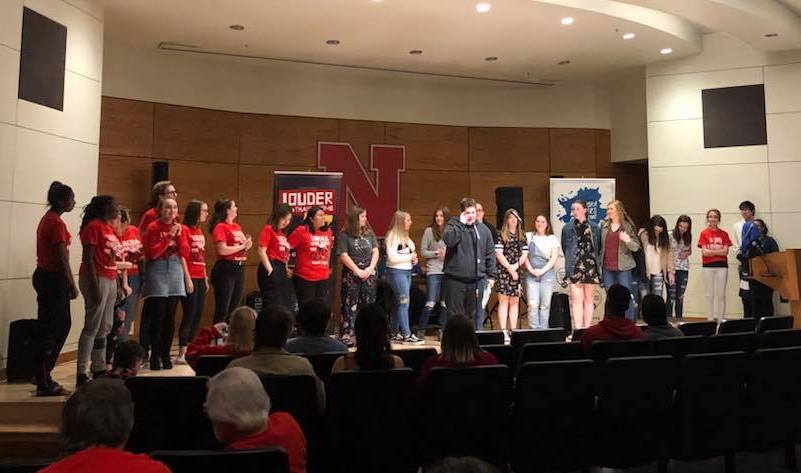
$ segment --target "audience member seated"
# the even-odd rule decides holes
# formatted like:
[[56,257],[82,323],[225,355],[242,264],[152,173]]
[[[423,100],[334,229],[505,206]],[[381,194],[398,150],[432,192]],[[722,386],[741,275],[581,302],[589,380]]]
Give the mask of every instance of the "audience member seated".
[[254,335],[257,313],[248,306],[241,306],[233,311],[228,318],[228,323],[222,322],[215,324],[200,331],[196,337],[188,346],[185,357],[188,364],[196,371],[196,364],[199,357],[207,355],[225,355],[239,357],[245,356],[253,352],[254,342]]
[[648,324],[648,328],[644,333],[644,338],[650,340],[654,340],[673,337],[680,337],[684,336],[683,332],[677,328],[672,326],[667,320],[667,314],[665,301],[661,296],[654,294],[648,294],[642,300],[640,305],[642,318]]
[[317,354],[329,352],[347,352],[347,346],[341,342],[328,336],[326,332],[330,317],[330,306],[322,299],[316,298],[304,302],[300,307],[297,316],[297,321],[300,331],[300,336],[289,340],[286,345],[286,349],[291,353],[308,354]]
[[392,354],[388,333],[388,320],[385,311],[376,303],[364,305],[358,312],[354,325],[356,340],[356,351],[344,355],[336,360],[331,372],[365,370],[374,370],[400,368],[404,367],[403,361],[397,356]]
[[417,382],[418,390],[421,390],[432,368],[439,367],[460,367],[499,364],[497,358],[492,354],[481,349],[474,328],[474,322],[463,315],[455,315],[448,318],[444,329],[440,354],[430,357],[423,365],[418,375]]
[[129,391],[122,380],[102,378],[83,384],[65,403],[62,413],[60,435],[64,442],[63,451],[70,455],[40,471],[44,473],[88,473],[112,471],[122,473],[167,473],[171,471],[163,464],[151,459],[146,455],[136,455],[123,450],[132,429],[134,421],[134,405]]
[[499,470],[494,466],[476,457],[446,457],[439,460],[427,467],[423,469],[424,473],[499,473]]
[[114,351],[112,369],[104,376],[110,378],[126,379],[137,376],[140,367],[145,359],[145,353],[143,348],[137,341],[129,340],[117,344]]
[[252,354],[233,360],[228,367],[241,367],[251,369],[258,374],[279,375],[306,375],[313,376],[317,381],[318,400],[321,411],[325,408],[325,392],[323,383],[317,377],[309,360],[300,356],[292,354],[284,349],[289,335],[292,330],[292,315],[285,307],[277,305],[270,305],[263,309],[256,319],[255,328],[255,347]]
[[257,375],[252,371],[244,368],[236,367],[224,370],[209,380],[205,407],[206,413],[211,421],[215,435],[229,450],[239,450],[281,447],[287,452],[291,473],[305,473],[307,460],[307,443],[301,428],[291,414],[281,412],[270,414],[270,400]]
[[633,322],[625,317],[625,312],[631,303],[632,297],[629,289],[616,283],[607,290],[604,318],[597,324],[586,329],[581,338],[581,342],[586,353],[589,353],[593,342],[606,340],[615,341],[643,339],[643,331]]

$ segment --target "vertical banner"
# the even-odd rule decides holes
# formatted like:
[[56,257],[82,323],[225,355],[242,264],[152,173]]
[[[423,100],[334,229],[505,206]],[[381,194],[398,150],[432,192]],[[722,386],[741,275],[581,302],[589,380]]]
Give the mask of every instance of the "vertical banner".
[[316,206],[322,207],[326,214],[326,222],[331,226],[335,236],[344,224],[346,213],[346,203],[343,188],[343,174],[338,172],[311,172],[275,171],[273,197],[274,207],[286,203],[292,208],[293,218],[290,227],[294,228],[304,217],[309,208]]
[[589,219],[597,223],[606,218],[606,207],[615,197],[615,179],[603,178],[551,178],[550,183],[550,204],[551,222],[554,234],[558,236],[561,235],[562,227],[571,221],[571,206],[577,200],[583,200],[587,202]]

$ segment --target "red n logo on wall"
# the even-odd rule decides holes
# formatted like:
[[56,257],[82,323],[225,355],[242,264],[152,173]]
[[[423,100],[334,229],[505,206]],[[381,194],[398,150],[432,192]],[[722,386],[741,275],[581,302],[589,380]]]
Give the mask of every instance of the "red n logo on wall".
[[357,205],[367,210],[369,222],[378,236],[384,236],[394,213],[399,208],[400,194],[400,172],[405,170],[405,147],[394,145],[370,145],[370,171],[375,173],[375,184],[370,180],[366,171],[349,143],[318,142],[318,168],[331,172],[342,172],[347,193]]

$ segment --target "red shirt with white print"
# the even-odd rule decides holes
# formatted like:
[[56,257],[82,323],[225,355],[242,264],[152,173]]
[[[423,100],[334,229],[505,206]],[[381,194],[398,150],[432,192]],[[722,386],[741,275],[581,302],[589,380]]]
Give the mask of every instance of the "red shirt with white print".
[[[121,252],[121,246],[118,238],[112,226],[101,219],[94,219],[87,224],[80,232],[79,236],[82,244],[91,246],[92,256],[97,276],[113,280],[116,280],[117,273],[116,262],[120,258]],[[79,273],[84,273],[86,264],[82,262]]]
[[[711,250],[720,250],[733,245],[727,232],[719,228],[715,229],[707,228],[700,232],[698,243],[699,248]],[[702,256],[702,260],[703,266],[710,267],[726,267],[728,259],[726,255],[721,256]]]
[[[215,226],[212,235],[216,248],[216,244],[222,242],[229,246],[235,246],[244,244],[247,240],[245,235],[242,231],[241,226],[236,222],[229,224],[223,220]],[[229,255],[217,255],[218,259],[238,261],[247,261],[246,250],[242,250]]]
[[143,237],[146,233],[147,229],[150,224],[158,219],[158,210],[154,207],[150,207],[142,216],[138,228],[141,236]]
[[138,227],[129,224],[123,231],[121,236],[119,238],[122,250],[122,261],[133,263],[133,267],[127,270],[127,274],[131,276],[139,273],[138,263],[143,254],[143,245]]
[[324,231],[319,229],[311,235],[306,225],[299,225],[288,238],[289,245],[296,251],[296,259],[294,275],[308,281],[319,281],[328,279],[330,272],[329,262],[334,240],[333,232],[328,228]]
[[265,225],[262,230],[259,236],[259,246],[267,248],[267,255],[270,260],[276,260],[285,263],[289,262],[289,253],[290,247],[284,230],[275,231],[271,225]]
[[58,245],[63,243],[68,251],[71,240],[71,236],[64,222],[58,213],[49,209],[44,215],[40,221],[37,230],[37,266],[45,271],[54,272],[63,270],[60,255],[58,249]]
[[189,256],[187,262],[189,273],[191,279],[206,279],[205,246],[205,236],[202,228],[199,226],[190,228],[185,226],[183,230],[187,233],[189,242]]
[[167,259],[173,256],[188,258],[189,254],[189,245],[187,232],[182,229],[178,236],[172,236],[173,223],[166,224],[157,219],[148,226],[144,239],[144,253],[147,260]]

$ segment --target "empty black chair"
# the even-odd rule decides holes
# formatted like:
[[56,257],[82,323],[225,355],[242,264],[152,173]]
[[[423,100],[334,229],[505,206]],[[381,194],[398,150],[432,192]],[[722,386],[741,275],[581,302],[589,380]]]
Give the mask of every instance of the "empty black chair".
[[224,370],[235,357],[227,355],[206,355],[199,357],[196,363],[196,376],[205,376],[212,377]]
[[563,328],[554,328],[552,329],[535,329],[513,330],[511,334],[511,340],[510,344],[514,347],[516,352],[519,353],[526,344],[533,343],[537,343],[565,341],[565,334]]
[[594,430],[595,465],[614,468],[627,468],[658,461],[662,470],[666,465],[668,454],[668,438],[671,431],[671,409],[675,376],[675,362],[671,356],[649,356],[645,357],[615,358],[607,360],[601,368],[597,381],[597,405]]
[[602,363],[610,358],[623,357],[634,357],[643,356],[651,354],[652,341],[647,340],[627,340],[623,341],[594,341],[590,350],[590,356],[595,362]]
[[794,320],[792,316],[771,316],[769,317],[761,317],[758,322],[756,331],[761,334],[766,331],[771,330],[792,329],[793,327]]
[[745,352],[727,352],[729,353],[690,354],[684,359],[677,375],[677,393],[674,410],[675,428],[671,446],[671,457],[687,461],[701,460],[724,455],[727,473],[733,473],[735,465],[735,454],[739,447],[740,437],[740,417],[744,402],[744,386],[747,358]]
[[517,356],[512,345],[496,344],[491,345],[484,345],[480,348],[494,355],[498,360],[499,364],[506,365],[514,370],[517,364]]
[[322,407],[319,402],[317,387],[317,379],[309,375],[276,375],[260,374],[259,377],[265,390],[271,398],[271,412],[288,412],[296,419],[306,433],[308,428],[314,428],[318,423]]
[[571,340],[574,342],[577,342],[581,340],[581,338],[586,330],[586,328],[576,328],[578,329],[573,329],[572,334]]
[[341,372],[332,374],[327,387],[328,401],[326,424],[329,456],[326,460],[326,471],[346,473],[367,473],[380,472],[395,473],[414,472],[417,468],[414,444],[408,440],[414,438],[413,426],[414,422],[412,403],[414,372],[408,368],[390,370]]
[[749,354],[754,350],[757,338],[755,333],[730,333],[728,334],[718,334],[707,338],[706,343],[705,351],[709,353],[743,351]]
[[705,344],[706,338],[697,334],[696,336],[675,337],[653,340],[652,353],[655,355],[670,355],[679,360],[689,354],[702,353],[705,351]]
[[300,356],[307,358],[312,365],[313,368],[317,377],[326,382],[330,377],[333,365],[337,359],[345,354],[344,352],[328,352],[330,353],[312,354],[301,354]]
[[787,329],[781,330],[770,330],[762,333],[759,337],[758,346],[760,349],[765,348],[773,348],[794,347],[801,346],[801,330]]
[[509,418],[512,390],[512,370],[503,365],[462,368],[433,368],[423,388],[420,432],[418,436],[422,465],[445,456],[475,456],[499,466],[505,465],[507,459]]
[[717,321],[703,321],[701,322],[680,322],[677,327],[687,336],[701,335],[707,337],[714,335],[717,331]]
[[725,320],[720,323],[717,333],[719,334],[728,333],[748,333],[755,332],[758,320],[754,318],[744,318],[742,319],[737,319]]
[[549,342],[545,343],[526,344],[521,351],[519,365],[520,366],[527,362],[554,361],[568,360],[587,359],[587,357],[580,342]]
[[126,446],[127,450],[139,453],[146,453],[156,450],[179,450],[212,449],[221,447],[214,435],[210,421],[205,415],[203,406],[206,398],[208,378],[201,376],[189,377],[134,377],[126,380],[126,385],[131,393],[134,404],[134,425]]
[[504,343],[504,332],[499,330],[495,331],[495,330],[484,331],[486,330],[482,330],[478,331],[475,331],[478,339],[479,345],[495,345]]
[[515,473],[532,473],[588,469],[592,462],[592,449],[587,447],[592,444],[593,416],[595,398],[594,387],[596,368],[592,360],[568,360],[564,361],[531,362],[521,365],[516,384],[511,434],[512,438],[511,464]]
[[151,453],[151,457],[166,464],[173,473],[195,473],[203,471],[229,471],[241,473],[290,473],[287,453],[282,448],[270,448],[268,449],[220,451],[156,451]]
[[407,349],[393,350],[393,354],[401,358],[404,362],[404,366],[412,369],[416,374],[428,358],[437,355],[436,349],[432,347],[427,347],[425,348],[411,348]]

